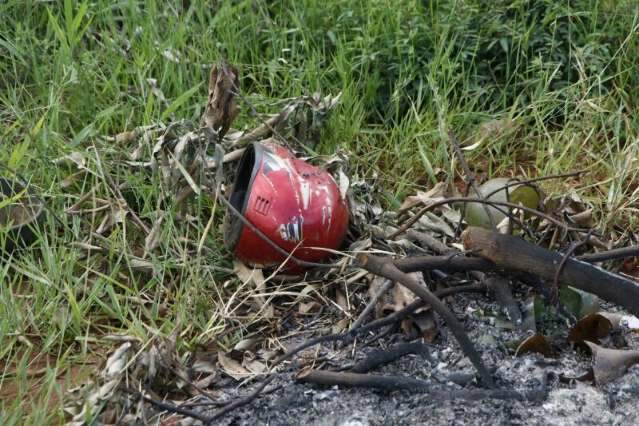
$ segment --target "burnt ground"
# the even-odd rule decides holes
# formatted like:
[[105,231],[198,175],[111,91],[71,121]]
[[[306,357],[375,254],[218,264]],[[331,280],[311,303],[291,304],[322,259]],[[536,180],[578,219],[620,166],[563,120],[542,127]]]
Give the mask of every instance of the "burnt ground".
[[[521,390],[537,389],[545,384],[548,394],[542,402],[528,402],[487,399],[471,401],[467,400],[434,401],[426,395],[410,391],[383,392],[377,390],[333,387],[296,383],[291,374],[281,374],[271,386],[282,386],[274,392],[261,396],[249,405],[235,410],[218,422],[224,425],[253,425],[258,424],[279,425],[302,424],[328,425],[445,424],[525,424],[596,425],[639,424],[639,413],[637,409],[639,398],[639,365],[634,366],[622,377],[604,387],[597,387],[590,381],[560,381],[558,376],[578,377],[590,369],[591,355],[570,347],[565,341],[567,327],[558,326],[555,340],[557,354],[553,357],[546,357],[536,353],[515,357],[511,342],[530,335],[531,331],[508,330],[494,325],[495,319],[489,315],[497,310],[493,301],[485,295],[458,295],[449,304],[464,324],[487,364],[496,368],[494,376],[499,387]],[[473,368],[467,359],[461,356],[455,339],[446,333],[446,327],[442,325],[438,339],[432,342],[431,360],[419,355],[408,355],[371,373],[401,375],[427,380],[440,386],[451,373],[473,373]],[[383,348],[406,339],[402,334],[391,334],[377,341],[372,346],[338,351],[331,344],[307,353],[326,356],[331,361],[319,367],[330,369],[346,365],[361,358],[374,348]],[[627,330],[614,341],[601,342],[603,346],[620,345],[633,349],[639,348],[639,335]],[[246,395],[255,385],[237,388],[237,383],[229,379],[222,397],[231,400],[240,395]],[[465,389],[478,388],[476,380],[471,378]],[[450,388],[463,389],[460,385],[448,382]],[[610,306],[602,306],[611,310],[615,309]]]

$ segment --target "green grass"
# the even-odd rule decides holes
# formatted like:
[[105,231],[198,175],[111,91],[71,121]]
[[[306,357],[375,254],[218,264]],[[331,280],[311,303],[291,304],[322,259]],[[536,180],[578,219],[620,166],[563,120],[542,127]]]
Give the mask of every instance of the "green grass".
[[[103,336],[122,332],[146,340],[181,329],[180,345],[189,349],[242,322],[219,315],[232,288],[223,284],[230,278],[218,269],[231,265],[218,231],[223,212],[216,208],[214,227],[200,256],[191,256],[188,241],[199,242],[213,202],[203,198],[193,207],[202,220],[190,225],[176,219],[178,211],[165,201],[160,176],[136,171],[123,163],[136,144],[117,144],[102,137],[143,125],[186,118],[197,121],[204,107],[209,66],[223,57],[240,68],[242,91],[261,112],[276,112],[274,101],[303,94],[343,92],[342,101],[323,132],[320,152],[328,154],[339,148],[351,154],[351,176],[375,180],[387,205],[396,206],[404,196],[454,174],[445,132],[451,127],[467,145],[483,137],[482,145],[468,154],[469,161],[481,174],[535,176],[586,168],[591,172],[579,181],[547,183],[546,190],[564,192],[571,186],[595,207],[604,229],[639,230],[639,113],[639,8],[634,0],[554,0],[312,1],[139,1],[47,2],[27,0],[5,0],[0,5],[0,162],[29,180],[40,192],[61,223],[48,214],[37,249],[0,263],[0,389],[16,386],[11,397],[0,401],[0,424],[55,424],[64,420],[60,401],[64,388],[80,382],[82,363],[101,361],[114,346]],[[89,257],[71,243],[87,239],[89,230],[97,228],[102,214],[66,215],[65,210],[93,187],[97,199],[113,199],[105,174],[118,183],[128,183],[124,196],[145,221],[155,221],[160,207],[171,213],[163,224],[161,245],[149,258],[155,267],[152,274],[138,272],[132,262],[144,246],[144,239],[130,221],[120,225],[101,243],[107,252]],[[88,172],[64,186],[76,169],[53,161],[73,152],[84,153]],[[235,128],[257,124],[244,104]],[[155,79],[166,100],[159,98],[146,79]],[[488,122],[502,131],[484,131]],[[226,345],[242,333],[225,338]]]

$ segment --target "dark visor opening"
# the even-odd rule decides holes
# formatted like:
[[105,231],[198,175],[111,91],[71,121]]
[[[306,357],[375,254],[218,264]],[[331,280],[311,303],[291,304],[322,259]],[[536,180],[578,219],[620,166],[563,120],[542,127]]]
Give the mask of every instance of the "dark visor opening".
[[[257,167],[255,144],[251,144],[247,146],[238,166],[237,173],[230,198],[231,205],[237,209],[240,213],[244,214],[250,191]],[[236,215],[229,211],[228,214],[228,226],[225,238],[228,247],[233,250],[240,237],[243,223]]]

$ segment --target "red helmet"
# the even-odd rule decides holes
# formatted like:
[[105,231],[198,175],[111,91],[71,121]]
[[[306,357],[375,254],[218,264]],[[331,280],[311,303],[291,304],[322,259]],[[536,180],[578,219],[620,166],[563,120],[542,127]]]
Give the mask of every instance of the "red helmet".
[[[243,214],[246,219],[284,250],[305,261],[317,261],[329,255],[329,251],[320,249],[338,249],[347,231],[349,214],[346,201],[341,195],[336,182],[328,172],[298,159],[287,149],[272,143],[255,143],[248,145],[240,161],[230,200],[231,204]],[[274,266],[280,264],[285,258],[234,215],[230,215],[225,241],[236,257],[249,264],[264,266]]]

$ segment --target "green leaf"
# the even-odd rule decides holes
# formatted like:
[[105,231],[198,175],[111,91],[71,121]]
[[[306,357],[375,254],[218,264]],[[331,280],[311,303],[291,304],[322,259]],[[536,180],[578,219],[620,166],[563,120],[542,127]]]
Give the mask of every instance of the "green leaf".
[[13,170],[17,170],[21,163],[26,153],[29,148],[30,144],[28,140],[26,140],[21,143],[16,144],[12,152],[8,162],[8,167]]
[[422,163],[427,174],[433,184],[437,184],[437,179],[425,148],[421,142],[418,142],[418,150]]
[[202,83],[200,83],[188,90],[182,94],[172,102],[162,114],[161,117],[162,120],[166,120],[169,116],[169,115],[175,111],[181,106],[201,87]]

